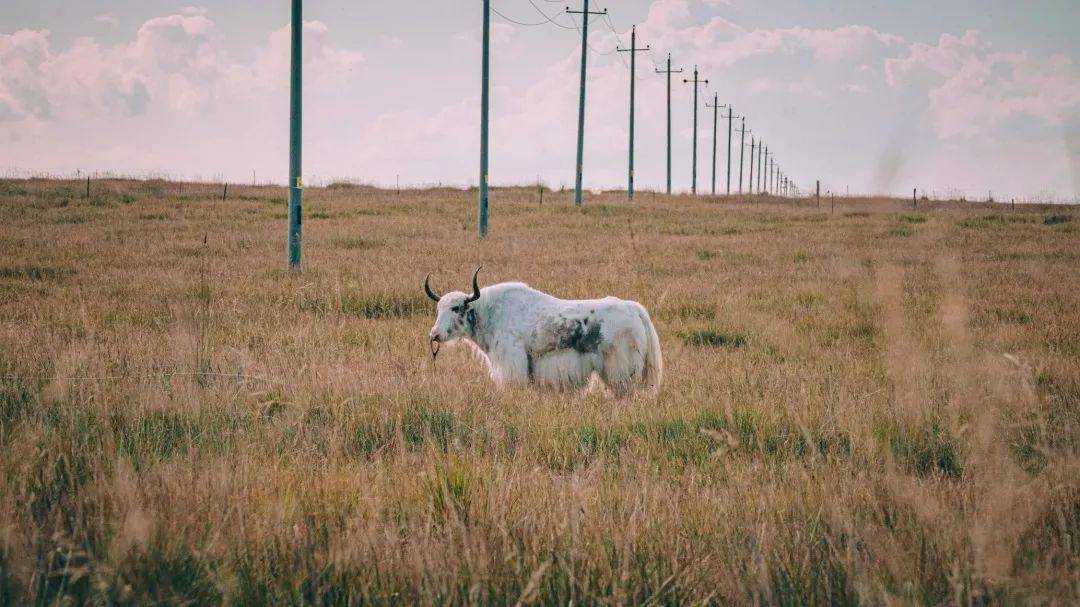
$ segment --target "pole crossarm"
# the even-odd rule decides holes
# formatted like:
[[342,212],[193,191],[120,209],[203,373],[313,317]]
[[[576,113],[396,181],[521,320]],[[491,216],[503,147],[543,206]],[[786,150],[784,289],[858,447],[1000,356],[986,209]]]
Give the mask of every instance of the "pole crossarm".
[[577,11],[573,10],[568,7],[566,9],[566,14],[596,15],[607,15],[608,13],[606,8],[601,11],[589,11],[586,3],[583,11]]

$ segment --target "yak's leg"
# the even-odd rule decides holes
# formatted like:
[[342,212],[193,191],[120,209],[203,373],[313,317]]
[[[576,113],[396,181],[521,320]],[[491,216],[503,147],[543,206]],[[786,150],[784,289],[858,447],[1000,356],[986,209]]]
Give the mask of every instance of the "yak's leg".
[[592,374],[594,367],[591,355],[583,354],[571,349],[566,349],[549,352],[537,358],[533,363],[533,379],[539,385],[546,388],[558,390],[577,390],[585,387]]
[[530,380],[530,373],[528,356],[524,349],[519,347],[502,347],[489,354],[490,372],[491,378],[498,387],[518,386],[528,384]]
[[636,339],[633,330],[624,329],[617,332],[607,344],[602,348],[603,366],[600,375],[601,379],[617,396],[622,397],[630,396],[643,380],[645,364],[645,344]]

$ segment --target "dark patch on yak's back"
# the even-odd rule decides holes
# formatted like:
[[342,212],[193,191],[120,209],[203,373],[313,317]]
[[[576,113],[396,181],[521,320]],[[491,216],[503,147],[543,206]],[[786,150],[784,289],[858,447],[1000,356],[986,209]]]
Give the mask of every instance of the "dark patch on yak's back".
[[558,329],[556,343],[557,349],[572,349],[580,353],[597,352],[601,341],[601,328],[599,323],[589,317],[581,319],[564,319]]

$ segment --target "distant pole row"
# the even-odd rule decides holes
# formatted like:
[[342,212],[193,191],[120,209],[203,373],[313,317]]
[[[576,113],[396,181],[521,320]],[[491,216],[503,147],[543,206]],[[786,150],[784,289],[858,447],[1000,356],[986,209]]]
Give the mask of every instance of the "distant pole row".
[[[574,206],[581,206],[583,200],[585,117],[589,43],[588,36],[591,17],[598,16],[607,19],[608,9],[590,10],[590,0],[582,0],[581,10],[565,9],[566,14],[581,17],[581,25],[573,28],[563,25],[531,2],[532,7],[545,18],[542,23],[522,23],[502,16],[513,23],[530,26],[551,24],[568,29],[579,29],[581,36],[581,47],[574,197]],[[481,134],[478,230],[483,239],[488,232],[488,153],[490,30],[490,0],[483,1],[482,49]],[[743,176],[746,134],[753,132],[746,128],[746,116],[735,116],[732,104],[720,104],[719,93],[714,93],[712,103],[706,102],[706,107],[713,109],[711,194],[716,195],[718,141],[720,109],[727,109],[727,158],[725,194],[732,194],[733,145],[734,119],[740,120],[738,193],[743,193]],[[774,156],[760,138],[751,137],[748,182],[748,193],[789,193],[789,180],[779,172]],[[627,200],[633,201],[635,182],[636,76],[636,58],[638,53],[650,51],[650,45],[639,49],[635,25],[631,30],[630,47],[616,46],[616,51],[630,54],[629,127],[628,131]],[[664,69],[657,68],[655,73],[665,75],[667,80],[666,145],[666,169],[665,192],[672,194],[672,119],[671,76],[684,70],[672,68],[672,58],[669,52]],[[697,194],[698,145],[698,100],[700,84],[708,84],[695,65],[692,78],[683,78],[684,84],[693,84],[693,116],[691,174],[691,194]],[[757,180],[755,185],[755,162],[757,167]],[[608,25],[618,37],[609,20]]]

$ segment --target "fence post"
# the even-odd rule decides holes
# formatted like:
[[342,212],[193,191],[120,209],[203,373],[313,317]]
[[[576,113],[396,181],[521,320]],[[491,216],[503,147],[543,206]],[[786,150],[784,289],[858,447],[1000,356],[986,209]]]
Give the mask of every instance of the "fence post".
[[917,189],[913,187],[913,210],[914,212],[917,208]]
[[816,206],[820,208],[820,180],[816,180],[815,193]]

